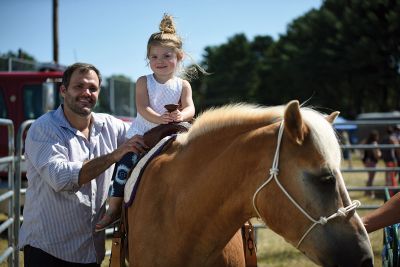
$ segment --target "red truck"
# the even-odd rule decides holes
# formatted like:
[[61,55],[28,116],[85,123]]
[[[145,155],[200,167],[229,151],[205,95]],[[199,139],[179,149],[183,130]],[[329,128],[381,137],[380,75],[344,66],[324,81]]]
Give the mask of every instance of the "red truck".
[[[33,71],[29,72],[15,71],[8,72],[0,71],[0,118],[9,119],[13,121],[14,125],[15,138],[22,123],[27,120],[36,119],[49,110],[55,109],[59,106],[61,99],[59,92],[59,88],[61,84],[64,67],[52,66],[48,67],[42,67],[43,71]],[[111,80],[107,82],[112,85],[110,89],[102,87],[102,91],[107,95],[102,99],[106,99],[105,106],[113,106],[115,110],[112,112],[98,103],[96,112],[102,112],[112,113],[117,117],[128,122],[132,122],[132,114],[123,113],[124,110],[134,112],[134,96],[133,83],[124,81],[119,87],[113,85],[122,83],[115,80]],[[7,126],[0,126],[0,157],[7,156],[8,152]],[[2,182],[7,181],[7,164],[0,164],[0,177]],[[22,161],[21,168],[24,175],[24,164]]]
[[[63,71],[36,71],[34,72],[0,72],[0,118],[4,118],[12,120],[14,124],[15,139],[20,125],[25,121],[31,119],[35,119],[49,110],[55,109],[60,104],[59,85],[60,87]],[[0,157],[6,156],[8,152],[8,137],[7,128],[3,126],[0,129]],[[7,181],[7,164],[0,164],[0,175],[2,182]]]

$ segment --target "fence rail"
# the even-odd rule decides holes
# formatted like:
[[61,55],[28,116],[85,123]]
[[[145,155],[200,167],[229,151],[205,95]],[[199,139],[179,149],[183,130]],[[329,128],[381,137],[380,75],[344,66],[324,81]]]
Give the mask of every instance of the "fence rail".
[[8,72],[15,71],[33,71],[37,69],[37,63],[30,60],[26,60],[18,58],[6,57],[0,57],[0,71],[10,71]]

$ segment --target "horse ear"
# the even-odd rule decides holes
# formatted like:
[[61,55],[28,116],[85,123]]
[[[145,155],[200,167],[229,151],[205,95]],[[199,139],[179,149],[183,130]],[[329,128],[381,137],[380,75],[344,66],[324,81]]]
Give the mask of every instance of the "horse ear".
[[330,115],[326,116],[326,120],[330,123],[333,124],[333,123],[340,113],[339,111],[334,111],[336,112],[332,112]]
[[300,111],[299,103],[297,100],[293,100],[287,104],[284,115],[285,130],[294,142],[300,145],[303,143],[304,139],[304,126],[302,118]]

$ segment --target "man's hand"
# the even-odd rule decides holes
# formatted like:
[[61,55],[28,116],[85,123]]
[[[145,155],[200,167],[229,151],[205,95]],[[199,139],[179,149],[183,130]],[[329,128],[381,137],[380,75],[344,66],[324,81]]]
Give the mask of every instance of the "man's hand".
[[120,146],[113,152],[112,153],[116,163],[117,162],[118,162],[125,154],[129,152],[133,152],[136,154],[140,154],[146,151],[148,148],[145,144],[143,138],[143,137],[144,136],[136,135],[130,139]]

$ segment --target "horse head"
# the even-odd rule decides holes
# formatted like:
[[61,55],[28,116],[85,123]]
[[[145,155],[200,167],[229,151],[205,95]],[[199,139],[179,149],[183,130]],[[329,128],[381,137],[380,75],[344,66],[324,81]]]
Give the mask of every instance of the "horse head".
[[340,169],[341,153],[338,141],[333,128],[332,123],[339,113],[334,112],[326,117],[311,109],[300,107],[298,101],[289,102],[283,112],[283,120],[274,123],[275,154],[273,155],[270,173],[258,188],[253,196],[254,209],[257,216],[261,217],[270,228],[296,247],[315,263],[324,266],[373,266],[373,254],[367,233],[355,209],[361,204],[357,201],[352,202],[346,189]]

